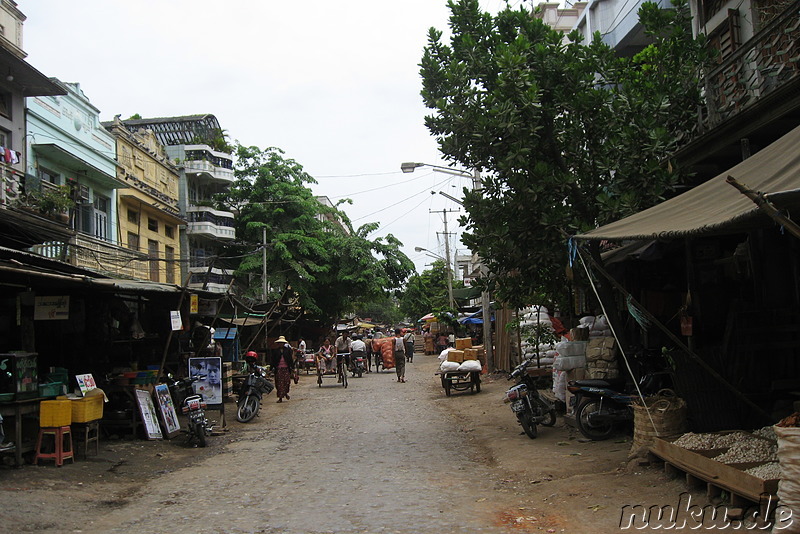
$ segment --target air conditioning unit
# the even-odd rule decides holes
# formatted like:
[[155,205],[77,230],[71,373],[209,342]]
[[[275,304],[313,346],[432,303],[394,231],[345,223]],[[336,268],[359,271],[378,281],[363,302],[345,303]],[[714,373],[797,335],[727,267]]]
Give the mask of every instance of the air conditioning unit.
[[83,184],[79,184],[76,191],[77,197],[78,202],[88,202],[90,197],[89,187]]

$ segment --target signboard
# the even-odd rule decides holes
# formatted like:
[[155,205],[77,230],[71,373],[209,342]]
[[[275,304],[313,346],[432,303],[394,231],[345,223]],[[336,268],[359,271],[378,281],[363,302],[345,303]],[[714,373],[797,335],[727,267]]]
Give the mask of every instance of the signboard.
[[202,316],[215,316],[217,313],[217,300],[199,299],[198,310],[198,314]]
[[198,313],[199,305],[199,299],[198,295],[194,294],[190,294],[190,314],[196,314]]
[[158,384],[154,386],[156,399],[161,416],[161,421],[164,427],[167,438],[171,438],[180,432],[180,426],[172,397],[171,396],[168,385],[164,384]]
[[189,358],[189,376],[194,377],[199,375],[205,377],[193,383],[195,393],[200,394],[209,406],[215,405],[219,408],[223,403],[221,374],[222,362],[222,357],[208,357],[204,358]]
[[171,327],[172,331],[177,331],[182,330],[182,322],[181,318],[180,311],[170,311]]
[[150,394],[147,390],[136,389],[135,391],[140,414],[149,440],[164,439],[159,425],[155,407]]
[[81,375],[76,375],[76,380],[80,389],[82,396],[86,396],[87,392],[96,388],[97,386],[93,377],[92,374],[83,374]]
[[65,320],[69,318],[69,296],[38,296],[34,298],[34,320]]

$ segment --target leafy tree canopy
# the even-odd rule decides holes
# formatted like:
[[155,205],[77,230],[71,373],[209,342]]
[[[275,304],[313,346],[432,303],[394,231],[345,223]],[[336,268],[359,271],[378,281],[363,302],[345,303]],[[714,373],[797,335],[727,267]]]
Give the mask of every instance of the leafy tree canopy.
[[298,296],[301,306],[313,316],[327,320],[335,320],[345,313],[354,311],[359,304],[385,298],[387,292],[399,287],[413,270],[413,264],[400,250],[401,243],[390,235],[369,241],[368,236],[378,228],[375,222],[353,229],[345,213],[319,202],[307,185],[315,182],[296,161],[285,158],[282,151],[276,148],[261,149],[236,145],[235,184],[218,199],[221,208],[238,212],[236,227],[237,243],[229,247],[228,256],[241,258],[236,272],[245,282],[245,293],[254,299],[262,300],[263,245],[266,241],[266,271],[273,298],[288,288]]
[[658,203],[686,178],[665,161],[687,127],[698,102],[698,68],[702,61],[702,41],[692,39],[688,10],[683,0],[675,4],[675,10],[660,11],[654,4],[644,4],[639,16],[655,43],[633,58],[618,58],[598,35],[586,46],[576,31],[566,39],[524,8],[504,10],[495,16],[480,11],[478,0],[450,0],[451,43],[443,42],[441,30],[432,29],[420,64],[425,105],[434,111],[424,119],[446,160],[483,171],[481,191],[465,191],[464,243],[486,261],[491,276],[481,282],[497,292],[498,298],[517,305],[547,301],[566,303],[567,248],[562,234],[583,231]]

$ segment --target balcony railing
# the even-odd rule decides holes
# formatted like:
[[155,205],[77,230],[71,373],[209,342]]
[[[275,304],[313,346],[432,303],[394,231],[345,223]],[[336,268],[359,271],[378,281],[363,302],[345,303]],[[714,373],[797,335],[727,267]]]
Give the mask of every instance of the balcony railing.
[[217,211],[207,207],[197,206],[193,206],[187,209],[187,234],[192,235],[203,235],[223,239],[235,239],[234,217],[233,213]]
[[220,166],[215,165],[211,162],[206,160],[187,160],[184,165],[184,167],[187,173],[204,173],[215,179],[229,181],[233,181],[234,177],[233,170]]
[[31,252],[47,257],[63,261],[73,265],[113,277],[146,280],[150,279],[150,267],[147,254],[135,251],[122,247],[82,234],[76,234],[67,242],[52,242],[36,245],[31,248]]
[[800,14],[797,1],[791,7],[771,21],[751,39],[744,43],[728,58],[707,74],[705,86],[706,96],[706,111],[701,114],[698,134],[705,133],[721,123],[752,106],[762,98],[800,76]]

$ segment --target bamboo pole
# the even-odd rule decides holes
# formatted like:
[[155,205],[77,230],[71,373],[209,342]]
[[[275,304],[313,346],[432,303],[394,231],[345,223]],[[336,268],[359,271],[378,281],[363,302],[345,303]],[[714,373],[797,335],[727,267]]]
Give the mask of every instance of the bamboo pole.
[[726,179],[726,182],[733,186],[741,193],[753,201],[758,207],[779,224],[788,230],[791,234],[800,239],[800,228],[797,224],[782,213],[769,202],[765,197],[763,193],[752,190],[729,175]]

